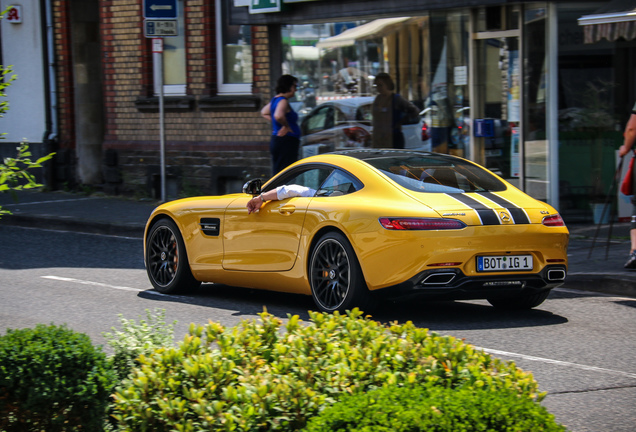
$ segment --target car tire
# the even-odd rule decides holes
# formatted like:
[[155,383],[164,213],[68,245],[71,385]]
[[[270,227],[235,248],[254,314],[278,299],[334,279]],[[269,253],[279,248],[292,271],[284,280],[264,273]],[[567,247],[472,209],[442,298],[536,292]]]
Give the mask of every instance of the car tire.
[[513,310],[522,310],[531,309],[540,305],[546,300],[551,290],[549,289],[533,294],[523,296],[511,297],[505,297],[487,298],[488,302],[493,306],[500,309]]
[[364,312],[371,312],[375,305],[374,299],[367,287],[354,251],[345,236],[337,232],[329,232],[322,236],[318,241],[312,251],[310,259],[308,272],[312,295],[314,302],[321,311],[330,313],[336,311],[343,312],[357,307]]
[[174,222],[168,219],[161,219],[154,224],[149,231],[146,244],[146,270],[151,283],[158,292],[168,294],[187,291],[197,287],[202,283],[194,278],[190,269],[184,242],[179,230]]

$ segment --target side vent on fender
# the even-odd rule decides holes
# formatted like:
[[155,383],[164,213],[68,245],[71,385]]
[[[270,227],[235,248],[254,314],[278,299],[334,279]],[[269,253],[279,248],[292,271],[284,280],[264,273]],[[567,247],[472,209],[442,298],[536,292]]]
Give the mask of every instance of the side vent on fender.
[[200,224],[201,229],[204,234],[210,236],[219,236],[220,230],[220,218],[202,218]]

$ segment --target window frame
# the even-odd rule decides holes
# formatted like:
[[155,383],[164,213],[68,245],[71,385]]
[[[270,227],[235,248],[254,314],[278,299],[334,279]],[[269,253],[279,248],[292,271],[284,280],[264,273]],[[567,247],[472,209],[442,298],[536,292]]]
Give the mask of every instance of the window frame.
[[[222,0],[215,0],[215,18],[216,28],[215,32],[216,36],[216,52],[217,74],[217,93],[221,95],[252,95],[252,90],[253,82],[240,84],[226,84],[224,81],[224,68],[223,57],[224,51],[223,28],[223,10],[224,6]],[[253,48],[250,44],[250,48],[252,51],[252,61],[253,59]]]
[[178,14],[177,22],[178,30],[178,37],[182,37],[184,42],[183,57],[184,55],[184,84],[165,84],[166,67],[165,48],[165,40],[173,37],[163,37],[162,46],[163,46],[162,59],[161,71],[158,70],[158,65],[153,62],[153,87],[154,95],[157,96],[162,92],[159,84],[160,78],[160,71],[163,83],[163,96],[185,96],[187,93],[188,84],[187,63],[188,59],[187,52],[186,27],[185,10],[185,0],[177,0]]

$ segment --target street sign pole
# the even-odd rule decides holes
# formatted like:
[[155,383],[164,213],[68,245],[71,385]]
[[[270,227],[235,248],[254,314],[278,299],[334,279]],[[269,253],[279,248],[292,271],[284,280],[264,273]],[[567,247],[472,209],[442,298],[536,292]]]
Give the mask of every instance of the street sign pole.
[[164,109],[163,71],[163,38],[152,38],[153,56],[153,62],[157,71],[157,77],[159,85],[159,116],[160,150],[160,166],[161,188],[161,201],[166,203],[166,191],[165,140]]
[[160,166],[161,188],[161,201],[166,203],[166,177],[165,144],[164,105],[164,83],[163,60],[163,36],[178,36],[178,9],[177,0],[144,0],[143,10],[144,12],[144,19],[145,36],[152,39],[153,65],[156,82],[159,92],[159,118],[160,140]]

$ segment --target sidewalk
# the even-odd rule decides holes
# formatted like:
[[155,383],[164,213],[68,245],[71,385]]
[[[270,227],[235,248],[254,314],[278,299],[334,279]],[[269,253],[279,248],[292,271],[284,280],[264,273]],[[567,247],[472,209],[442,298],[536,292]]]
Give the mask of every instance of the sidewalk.
[[60,192],[21,191],[17,194],[18,202],[14,201],[9,193],[0,193],[0,206],[5,210],[11,211],[12,215],[5,215],[0,218],[0,225],[10,225],[101,234],[107,234],[143,238],[145,224],[151,213],[158,205],[157,201],[141,201],[123,198],[107,196],[87,196],[79,194]]
[[[0,206],[14,214],[3,216],[0,220],[0,226],[8,225],[101,234],[117,235],[142,239],[146,221],[154,208],[159,204],[155,201],[143,201],[107,196],[89,196],[60,192],[21,191],[18,195],[19,200],[16,204],[9,194],[0,194]],[[602,225],[597,235],[597,226],[590,224],[568,224],[570,235],[568,276],[563,287],[625,296],[636,297],[636,270],[624,270],[623,265],[630,249],[629,230],[629,223],[614,223],[608,244],[609,225]],[[595,236],[597,240],[590,256]]]

